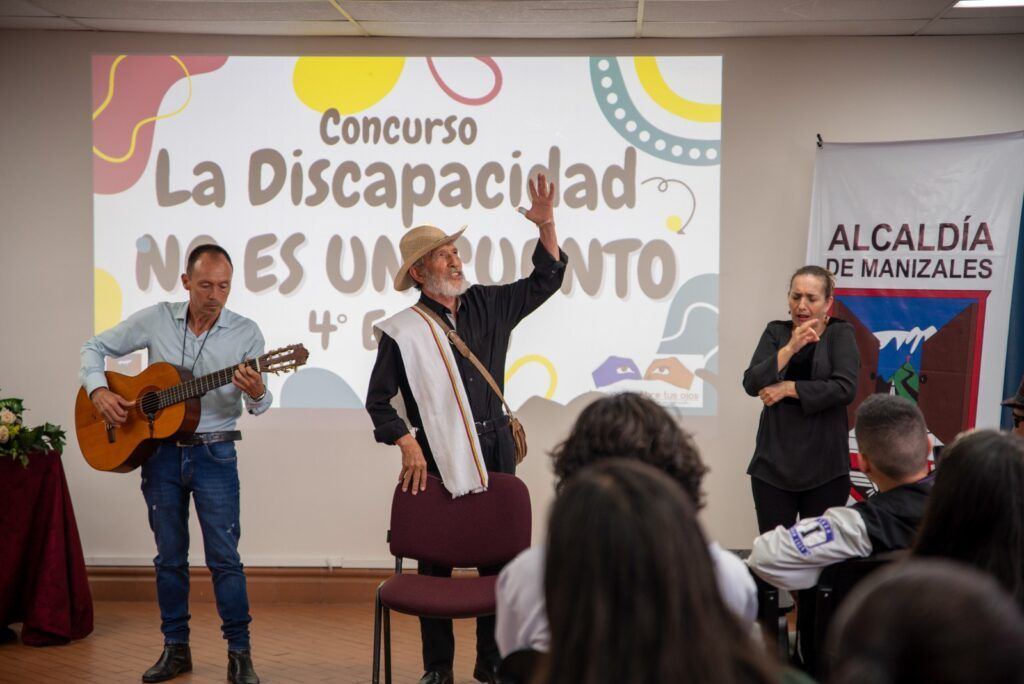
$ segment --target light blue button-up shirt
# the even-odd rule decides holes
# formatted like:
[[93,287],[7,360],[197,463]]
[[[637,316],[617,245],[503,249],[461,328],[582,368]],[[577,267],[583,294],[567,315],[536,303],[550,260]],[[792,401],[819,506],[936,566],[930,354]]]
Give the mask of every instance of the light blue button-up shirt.
[[[107,387],[104,356],[119,357],[147,348],[150,363],[162,361],[191,371],[196,378],[257,357],[264,353],[264,337],[254,322],[225,308],[212,328],[197,337],[186,325],[187,302],[165,302],[142,309],[112,328],[88,340],[81,348],[80,382],[89,394],[100,387]],[[232,384],[228,384],[205,394],[201,399],[201,417],[196,432],[230,431],[235,429],[236,421],[242,412],[242,399],[251,414],[260,414],[271,406],[272,396],[269,391],[256,403]]]

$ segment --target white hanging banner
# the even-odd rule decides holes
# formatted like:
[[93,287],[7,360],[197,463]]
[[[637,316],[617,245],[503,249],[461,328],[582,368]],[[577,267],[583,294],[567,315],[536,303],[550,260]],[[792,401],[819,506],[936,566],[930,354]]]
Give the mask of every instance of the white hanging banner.
[[868,394],[889,391],[917,402],[939,444],[947,443],[959,432],[973,426],[998,427],[1015,259],[1024,191],[1024,131],[1006,134],[957,139],[867,144],[826,144],[818,150],[815,165],[807,260],[833,270],[837,279],[835,315],[855,325],[862,364],[857,396],[850,415]]

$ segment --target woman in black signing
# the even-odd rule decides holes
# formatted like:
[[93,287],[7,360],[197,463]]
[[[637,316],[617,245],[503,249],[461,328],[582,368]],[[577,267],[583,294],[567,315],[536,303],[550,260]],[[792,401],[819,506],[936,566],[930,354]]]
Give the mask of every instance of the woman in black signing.
[[832,506],[845,505],[850,487],[847,407],[855,397],[860,362],[852,324],[829,316],[833,301],[834,277],[829,271],[817,266],[803,266],[791,276],[788,296],[790,319],[768,322],[742,380],[745,391],[763,402],[754,455],[748,467],[760,533],[782,526],[791,527],[798,519],[817,516]]

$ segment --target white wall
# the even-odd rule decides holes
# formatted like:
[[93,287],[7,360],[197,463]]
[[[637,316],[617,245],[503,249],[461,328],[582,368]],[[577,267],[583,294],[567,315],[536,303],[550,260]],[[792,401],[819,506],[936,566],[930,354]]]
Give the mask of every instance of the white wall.
[[[705,521],[711,535],[729,547],[747,547],[756,529],[745,469],[755,434],[760,404],[743,393],[739,381],[765,320],[784,316],[786,277],[803,260],[816,132],[833,141],[895,140],[970,135],[1024,129],[1024,36],[967,37],[597,41],[433,41],[374,39],[292,39],[0,31],[0,369],[0,396],[23,396],[31,410],[30,422],[56,421],[72,432],[79,345],[92,331],[90,53],[121,52],[236,54],[724,54],[720,415],[686,420],[711,468]],[[325,411],[296,418],[284,412],[242,421],[243,557],[249,565],[339,565],[368,568],[389,563],[384,538],[391,490],[398,471],[397,450],[373,444],[369,420],[361,414]],[[99,473],[85,465],[71,435],[64,460],[87,558],[98,563],[147,563],[154,553],[137,476]],[[557,415],[525,409],[532,454],[519,474],[529,483],[535,504],[535,538],[539,538],[552,492],[546,453],[563,436],[586,401],[579,400]]]

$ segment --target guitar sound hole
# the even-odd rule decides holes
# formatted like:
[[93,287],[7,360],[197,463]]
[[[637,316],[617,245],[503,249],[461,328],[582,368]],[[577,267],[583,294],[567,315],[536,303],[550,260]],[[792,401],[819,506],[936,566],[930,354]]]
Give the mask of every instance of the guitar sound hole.
[[152,415],[156,414],[159,408],[159,400],[155,392],[151,392],[144,394],[139,402],[140,409],[144,415]]

